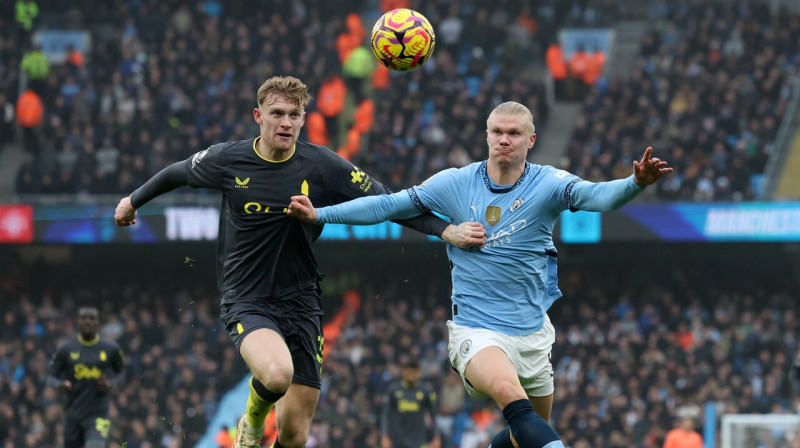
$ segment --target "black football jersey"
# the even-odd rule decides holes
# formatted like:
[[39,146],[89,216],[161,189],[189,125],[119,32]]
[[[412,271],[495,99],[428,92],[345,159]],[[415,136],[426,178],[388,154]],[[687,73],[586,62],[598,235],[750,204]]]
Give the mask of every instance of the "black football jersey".
[[402,382],[391,385],[384,397],[381,421],[381,431],[389,436],[396,448],[417,448],[426,444],[431,440],[433,431],[426,423],[426,414],[432,423],[436,412],[436,393],[424,384],[408,385]]
[[297,142],[293,153],[286,161],[276,162],[265,159],[255,150],[258,138],[241,141],[216,144],[195,154],[185,161],[190,187],[222,190],[223,194],[220,217],[217,262],[217,278],[223,304],[240,300],[279,300],[296,291],[310,287],[321,279],[316,260],[311,247],[321,234],[324,225],[302,222],[285,214],[291,196],[303,194],[310,198],[316,208],[335,204],[366,195],[390,193],[388,189],[351,163],[327,148],[302,141]]
[[118,383],[123,373],[123,353],[116,343],[97,339],[95,343],[89,343],[82,341],[75,337],[62,344],[51,358],[48,374],[59,381],[68,380],[72,383],[72,389],[68,394],[65,409],[65,414],[72,418],[81,419],[89,417],[106,415],[108,410],[109,393],[98,391],[97,382],[104,374],[112,384]]

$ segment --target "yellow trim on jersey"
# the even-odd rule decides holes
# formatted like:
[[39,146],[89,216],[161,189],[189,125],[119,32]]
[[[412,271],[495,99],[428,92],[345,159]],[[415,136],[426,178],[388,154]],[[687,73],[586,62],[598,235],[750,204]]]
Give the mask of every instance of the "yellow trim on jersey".
[[260,140],[261,136],[259,136],[254,139],[253,148],[256,154],[262,159],[270,163],[283,163],[291,159],[294,154],[296,150],[296,143],[293,147],[291,153],[286,159],[277,161],[275,160],[271,160],[266,158],[259,153],[257,149],[257,142]]
[[78,335],[78,340],[82,345],[87,346],[92,346],[96,344],[100,341],[100,335],[96,334],[94,338],[90,341],[86,341],[82,339],[81,335]]

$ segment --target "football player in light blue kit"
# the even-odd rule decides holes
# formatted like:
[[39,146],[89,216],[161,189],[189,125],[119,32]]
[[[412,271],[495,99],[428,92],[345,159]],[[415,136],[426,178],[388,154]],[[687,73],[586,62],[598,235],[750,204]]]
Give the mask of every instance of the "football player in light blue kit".
[[315,209],[306,196],[293,196],[288,213],[302,220],[323,223],[369,224],[410,217],[431,210],[450,217],[452,225],[465,224],[470,237],[487,239],[481,248],[461,249],[448,245],[447,252],[452,264],[452,320],[447,323],[450,336],[449,355],[452,366],[460,373],[471,396],[489,396],[498,404],[510,426],[495,436],[490,447],[554,448],[563,446],[557,434],[548,424],[553,402],[553,370],[548,358],[556,335],[546,313],[554,301],[562,295],[557,283],[556,251],[552,238],[553,226],[562,210],[608,211],[617,209],[638,195],[643,189],[671,171],[666,162],[651,157],[652,148],[646,148],[641,161],[633,161],[633,175],[623,179],[599,183],[586,182],[568,172],[526,162],[527,156],[536,139],[532,114],[523,104],[508,102],[496,107],[487,119],[488,160],[457,169],[445,169],[422,184],[394,194],[361,198],[334,206]]

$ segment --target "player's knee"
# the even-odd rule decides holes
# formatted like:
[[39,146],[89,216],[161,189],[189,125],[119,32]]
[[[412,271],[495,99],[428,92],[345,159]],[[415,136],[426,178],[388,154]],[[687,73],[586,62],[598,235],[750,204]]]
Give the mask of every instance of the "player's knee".
[[519,385],[508,381],[500,380],[492,382],[488,394],[497,402],[502,406],[520,399],[527,398],[524,389]]
[[298,427],[286,427],[281,429],[279,437],[280,443],[283,446],[287,448],[301,448],[305,447],[308,437],[308,432]]
[[255,377],[270,391],[274,393],[282,394],[286,392],[290,386],[293,374],[293,370],[291,366],[284,366],[274,363],[268,363],[261,366],[253,371]]

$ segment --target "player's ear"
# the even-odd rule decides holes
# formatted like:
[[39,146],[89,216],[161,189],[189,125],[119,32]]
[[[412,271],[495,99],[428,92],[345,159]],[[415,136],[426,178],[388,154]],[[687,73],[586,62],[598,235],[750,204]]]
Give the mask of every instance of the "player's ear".
[[531,149],[534,145],[537,138],[537,134],[533,133],[535,134],[532,134],[529,146],[528,145],[528,149]]
[[261,114],[260,108],[254,108],[253,113],[254,120],[257,124],[262,125]]

